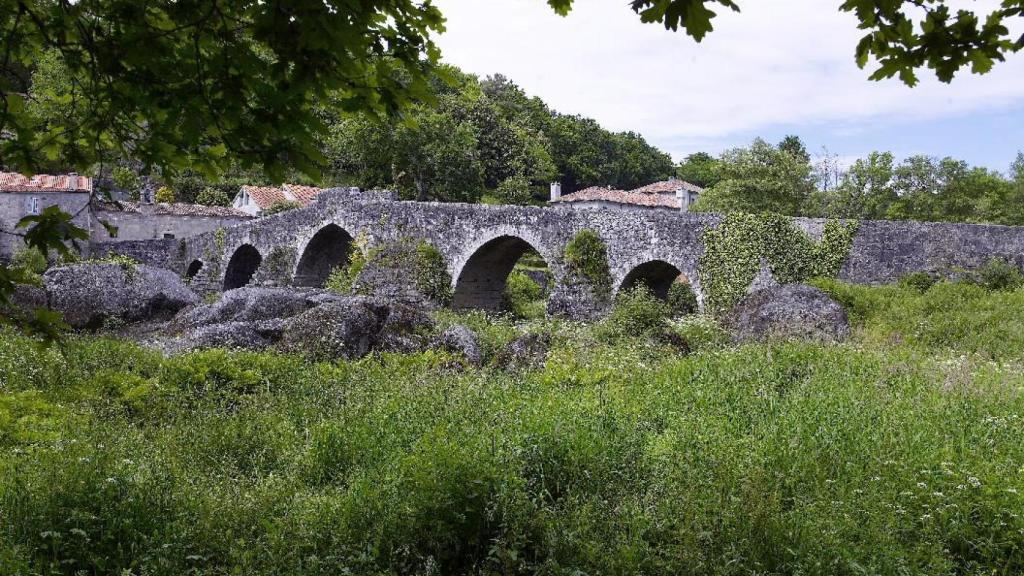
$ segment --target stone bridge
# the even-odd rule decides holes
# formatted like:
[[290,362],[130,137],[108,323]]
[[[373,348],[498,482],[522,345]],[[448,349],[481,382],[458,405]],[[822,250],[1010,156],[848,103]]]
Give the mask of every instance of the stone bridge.
[[[205,292],[263,284],[321,286],[333,268],[346,263],[355,238],[365,238],[370,245],[392,242],[404,237],[423,238],[441,250],[453,281],[453,306],[492,309],[500,307],[506,279],[519,257],[533,248],[548,263],[556,289],[565,278],[563,255],[566,244],[579,231],[592,228],[606,242],[614,290],[641,280],[660,292],[681,274],[690,280],[699,300],[704,300],[696,268],[703,253],[702,233],[722,221],[719,215],[666,211],[592,210],[567,207],[527,207],[393,201],[384,196],[338,191],[323,192],[312,205],[190,238],[132,245],[133,254],[177,270],[191,279],[194,287]],[[1005,257],[1020,265],[1024,250],[1024,228],[988,225],[877,221],[863,221],[839,277],[854,283],[883,283],[893,281],[910,271],[976,267],[993,257]],[[821,237],[824,220],[796,218],[794,222],[813,237]],[[124,252],[129,246],[99,243],[92,250]]]

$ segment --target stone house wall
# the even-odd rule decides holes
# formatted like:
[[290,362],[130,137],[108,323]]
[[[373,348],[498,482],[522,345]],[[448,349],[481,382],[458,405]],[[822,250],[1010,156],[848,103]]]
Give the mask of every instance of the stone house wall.
[[[95,210],[90,237],[95,241],[128,241],[154,239],[181,239],[216,230],[220,228],[233,226],[248,220],[247,218],[166,214],[154,214],[150,213],[103,210]],[[104,220],[118,229],[116,238],[111,238],[105,227],[99,221]]]
[[[32,198],[38,198],[38,207],[40,212],[50,206],[57,205],[63,211],[73,215],[77,214],[73,221],[77,225],[87,230],[91,227],[89,210],[84,208],[89,204],[90,194],[86,192],[59,192],[41,191],[39,192],[0,192],[0,230],[7,232],[16,232],[16,225],[24,217],[30,214],[30,203]],[[25,245],[21,237],[5,233],[0,233],[0,260],[8,260],[17,252],[24,249]]]

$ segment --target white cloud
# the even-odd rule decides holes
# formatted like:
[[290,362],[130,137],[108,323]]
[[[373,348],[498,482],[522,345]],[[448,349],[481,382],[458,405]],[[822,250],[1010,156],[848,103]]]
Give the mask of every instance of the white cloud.
[[852,15],[838,12],[838,1],[783,0],[743,2],[741,15],[721,10],[713,31],[700,45],[684,34],[668,32],[659,25],[643,25],[623,0],[579,0],[572,15],[561,19],[550,10],[544,0],[436,0],[448,19],[448,32],[438,39],[446,61],[478,74],[504,73],[532,94],[538,95],[559,111],[592,116],[613,130],[635,130],[658,143],[667,143],[677,155],[698,144],[775,125],[828,125],[831,130],[853,132],[868,129],[875,123],[940,118],[1004,108],[1024,103],[1024,57],[1011,57],[984,77],[962,72],[951,85],[938,83],[928,71],[921,71],[922,84],[912,89],[896,81],[868,82],[870,71],[857,68],[852,54],[861,34]]

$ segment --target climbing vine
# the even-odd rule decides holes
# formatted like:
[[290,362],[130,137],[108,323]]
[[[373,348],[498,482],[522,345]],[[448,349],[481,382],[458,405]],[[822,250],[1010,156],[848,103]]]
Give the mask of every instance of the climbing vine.
[[282,286],[288,286],[291,282],[291,274],[295,259],[295,248],[286,246],[275,246],[260,266],[261,272],[266,278]]
[[365,232],[360,232],[352,242],[351,250],[348,262],[342,266],[335,267],[330,274],[325,285],[326,289],[339,294],[351,294],[356,280],[368,262],[375,254],[377,250],[370,251],[369,240]]
[[578,276],[586,280],[593,286],[595,295],[605,298],[611,295],[612,281],[608,261],[606,244],[596,231],[589,229],[584,229],[579,232],[567,243],[564,253],[564,259],[567,270],[570,274]]
[[744,294],[759,272],[762,259],[768,263],[775,278],[781,283],[802,282],[815,277],[832,277],[837,275],[848,256],[858,225],[855,221],[828,220],[825,224],[821,240],[817,243],[796,226],[790,218],[774,214],[760,214],[733,213],[726,216],[719,226],[706,231],[703,236],[705,251],[699,265],[698,273],[704,293],[707,309],[714,314],[720,314],[730,309]]
[[437,248],[425,241],[419,241],[416,247],[416,256],[415,277],[417,289],[429,298],[441,304],[448,304],[453,296],[451,286],[452,280],[447,268],[442,254]]
[[353,242],[353,248],[348,265],[334,269],[326,284],[327,289],[341,294],[372,293],[373,287],[365,284],[360,278],[367,266],[372,265],[376,268],[393,269],[402,273],[395,278],[411,277],[417,290],[429,299],[441,304],[446,304],[452,299],[451,277],[448,273],[443,255],[437,248],[425,241],[408,238],[403,238],[390,245],[370,247],[365,235],[360,234]]

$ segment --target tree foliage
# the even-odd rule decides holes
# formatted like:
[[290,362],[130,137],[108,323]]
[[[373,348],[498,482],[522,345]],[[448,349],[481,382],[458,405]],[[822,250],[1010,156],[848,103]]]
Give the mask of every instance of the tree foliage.
[[800,214],[811,197],[814,189],[811,166],[807,160],[806,151],[801,154],[802,144],[794,151],[794,142],[790,141],[788,150],[773,145],[761,139],[756,139],[749,148],[736,148],[725,152],[719,160],[716,173],[719,181],[701,195],[694,209],[699,211],[764,213],[769,212],[793,215]]
[[[230,157],[279,177],[289,165],[314,175],[322,158],[315,143],[323,127],[313,105],[330,100],[344,109],[390,114],[412,99],[425,94],[428,72],[439,55],[429,36],[443,28],[443,17],[430,3],[411,0],[373,0],[343,3],[308,0],[273,2],[186,0],[182,1],[88,0],[61,3],[50,0],[0,0],[0,134],[0,156],[5,164],[33,171],[55,157],[83,169],[116,149],[149,165],[171,171],[190,166],[212,173],[224,168]],[[29,98],[28,72],[43,57],[54,59],[50,69],[61,69],[66,76],[54,86],[43,87],[43,97]],[[75,111],[56,123],[41,123],[32,109],[40,104]]]
[[670,175],[673,169],[671,158],[634,133],[612,133],[590,118],[557,114],[539,99],[528,97],[518,86],[500,75],[482,80],[445,65],[432,85],[433,97],[429,103],[414,103],[403,116],[382,121],[364,116],[341,115],[332,120],[326,147],[331,177],[335,184],[353,184],[365,188],[394,186],[409,199],[477,202],[485,193],[507,203],[526,203],[545,199],[550,181],[560,179],[566,192],[593,185],[609,185],[630,189]]
[[[858,27],[865,32],[856,47],[856,61],[862,69],[873,60],[877,66],[869,78],[876,81],[897,76],[906,84],[912,86],[918,82],[917,69],[930,68],[941,81],[950,82],[958,71],[969,66],[973,73],[985,73],[1008,55],[1024,48],[1024,36],[1014,39],[1007,24],[1024,19],[1024,0],[1002,0],[986,14],[980,10],[954,9],[954,0],[845,0],[838,6],[841,11],[853,14],[859,22]],[[713,28],[712,21],[718,14],[711,8],[741,10],[738,2],[731,0],[630,0],[629,5],[646,23],[660,23],[670,30],[682,29],[699,43]],[[547,0],[559,14],[568,14],[572,0]]]

